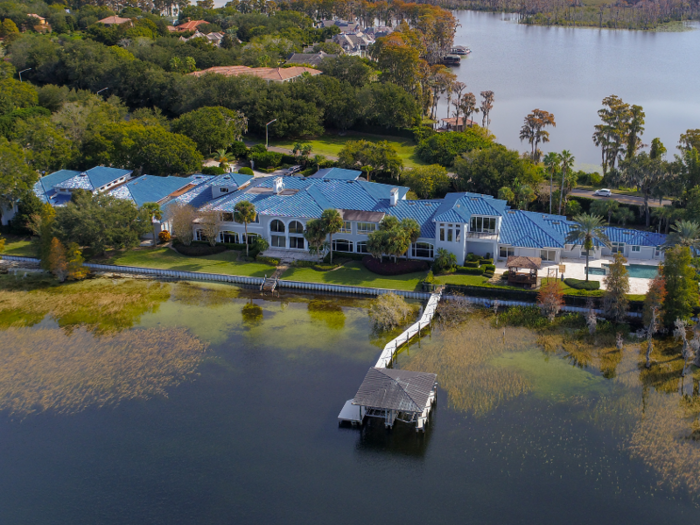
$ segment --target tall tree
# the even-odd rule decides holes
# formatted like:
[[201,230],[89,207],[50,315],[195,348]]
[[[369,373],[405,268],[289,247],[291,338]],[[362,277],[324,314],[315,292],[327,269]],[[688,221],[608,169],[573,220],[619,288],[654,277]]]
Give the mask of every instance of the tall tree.
[[0,136],[0,207],[10,208],[25,194],[31,191],[35,182],[38,180],[38,173],[28,165],[28,154],[19,146],[6,140],[5,138]]
[[560,187],[559,216],[562,212],[562,208],[565,196],[565,188],[567,188],[569,175],[572,171],[575,160],[574,156],[567,150],[563,150],[560,155],[561,169],[561,182]]
[[531,146],[531,159],[536,162],[539,162],[541,154],[538,148],[539,143],[549,143],[549,133],[545,128],[549,126],[556,127],[555,119],[553,114],[543,110],[535,109],[525,117],[523,126],[520,131],[520,141],[527,140]]
[[163,213],[161,209],[159,204],[155,202],[148,202],[143,204],[141,208],[151,219],[152,225],[153,247],[154,249],[157,245],[156,221],[161,221],[163,217]]
[[480,93],[482,100],[480,107],[482,114],[482,127],[488,128],[491,121],[489,117],[490,112],[493,108],[493,104],[495,99],[494,91],[487,90]]
[[324,222],[320,219],[312,219],[307,221],[304,232],[304,236],[309,246],[309,254],[314,255],[321,257],[323,253],[327,235]]
[[329,241],[331,246],[330,259],[330,264],[333,264],[333,249],[332,238],[333,234],[338,233],[343,228],[344,222],[337,209],[330,208],[323,211],[321,215],[321,220],[324,224],[324,228],[329,236]]
[[[641,136],[644,132],[645,114],[642,107],[637,105],[632,105],[629,110],[628,120],[625,131],[626,133],[626,152],[625,150],[626,159],[629,159],[635,156],[642,145],[641,140]],[[651,153],[656,153],[653,149]]]
[[197,216],[195,208],[190,205],[179,202],[175,202],[167,207],[166,216],[171,225],[172,234],[176,237],[178,241],[187,246],[191,245],[193,238],[193,222]]
[[696,271],[692,264],[690,248],[680,245],[666,250],[664,263],[660,270],[665,281],[666,295],[664,302],[664,311],[663,322],[668,329],[674,325],[676,319],[689,320],[693,310],[698,304],[698,285],[696,279]]
[[613,214],[618,211],[619,207],[618,201],[612,200],[604,200],[602,199],[593,201],[590,208],[591,214],[595,215],[599,215],[605,217],[607,216],[607,221],[609,226],[612,219]]
[[234,208],[234,221],[239,223],[244,224],[246,243],[246,257],[249,256],[248,224],[256,220],[257,213],[254,204],[248,201],[239,201]]
[[627,296],[630,290],[629,273],[625,264],[628,260],[619,252],[615,254],[613,263],[609,265],[609,271],[603,281],[606,288],[604,296],[604,308],[606,315],[610,316],[618,323],[623,322],[629,308],[629,302]]
[[602,217],[588,214],[581,214],[573,218],[574,223],[571,227],[565,241],[567,243],[581,245],[586,255],[586,281],[589,281],[589,260],[590,250],[592,250],[596,241],[609,247],[610,241],[605,232],[605,226]]
[[630,117],[630,108],[629,104],[624,103],[621,98],[615,95],[611,95],[603,99],[602,103],[604,107],[597,112],[603,123],[594,126],[593,140],[596,146],[601,147],[603,174],[605,175],[610,170],[614,169],[618,158],[624,150],[627,142],[627,127]]
[[643,195],[646,221],[646,227],[650,225],[651,214],[649,204],[649,199],[653,196],[657,186],[669,177],[669,165],[660,158],[652,159],[646,151],[621,162],[621,171],[614,181],[638,188]]
[[368,182],[372,173],[381,172],[386,172],[397,179],[403,167],[403,162],[399,156],[395,148],[386,141],[372,142],[362,140],[357,141],[348,141],[338,155],[338,164],[342,167],[354,169],[362,169],[365,165],[371,168],[368,174]]
[[546,170],[550,176],[549,208],[549,213],[552,214],[553,181],[554,175],[559,173],[561,168],[561,155],[555,152],[549,152],[545,157],[543,161]]

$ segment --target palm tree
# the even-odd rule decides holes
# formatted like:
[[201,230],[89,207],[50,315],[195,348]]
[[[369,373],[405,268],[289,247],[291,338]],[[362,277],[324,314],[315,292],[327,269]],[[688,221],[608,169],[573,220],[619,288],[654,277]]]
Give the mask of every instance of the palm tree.
[[531,146],[531,158],[534,162],[538,162],[541,154],[538,148],[539,143],[545,143],[549,142],[549,132],[544,129],[547,126],[551,126],[556,127],[555,119],[553,114],[543,110],[538,109],[534,109],[531,113],[526,116],[524,120],[524,124],[520,131],[520,141],[527,140]]
[[232,153],[224,148],[220,149],[215,151],[214,159],[219,163],[219,167],[224,167],[232,156]]
[[569,172],[572,169],[575,158],[570,152],[569,150],[563,150],[561,154],[560,153],[561,171],[562,176],[561,183],[561,192],[559,206],[559,210],[558,214],[561,215],[562,208],[564,197],[564,188],[566,183],[566,179]]
[[553,177],[555,173],[559,171],[561,162],[561,157],[558,153],[554,152],[549,152],[545,157],[543,161],[546,168],[550,175],[550,188],[549,209],[549,213],[552,214],[552,205],[553,183]]
[[589,254],[594,245],[594,240],[607,246],[610,246],[610,241],[605,232],[605,226],[603,217],[594,215],[585,214],[581,214],[573,218],[575,224],[571,228],[566,238],[565,242],[571,244],[581,244],[586,253],[586,281],[589,281]]
[[246,256],[247,258],[249,254],[249,247],[247,227],[249,223],[255,221],[256,215],[255,205],[248,201],[240,201],[235,205],[234,212],[234,220],[239,223],[243,223],[245,230]]
[[339,232],[343,228],[344,222],[337,209],[330,208],[323,211],[321,216],[321,220],[324,224],[325,230],[328,234],[331,248],[330,253],[330,264],[332,264],[333,258],[333,254],[332,235]]
[[141,208],[147,213],[150,218],[153,227],[152,231],[153,235],[153,248],[155,248],[157,244],[157,237],[155,229],[155,225],[154,221],[161,221],[163,216],[162,211],[159,204],[154,202],[148,202],[143,204]]
[[665,250],[677,245],[688,247],[694,252],[700,251],[700,225],[694,221],[686,220],[679,220],[671,228],[672,230],[663,246]]

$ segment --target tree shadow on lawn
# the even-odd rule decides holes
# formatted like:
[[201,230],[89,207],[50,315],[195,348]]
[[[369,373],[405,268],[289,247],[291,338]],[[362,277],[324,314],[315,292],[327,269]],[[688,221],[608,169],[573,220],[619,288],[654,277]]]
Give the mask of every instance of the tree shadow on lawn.
[[[394,288],[411,291],[421,291],[421,282],[427,272],[417,272],[396,276],[384,276],[372,273],[358,263],[352,262],[337,270],[318,272],[320,278],[313,281],[327,284],[331,284],[362,287],[383,288]],[[304,281],[304,273],[298,277],[294,275],[288,276],[283,276],[283,279]],[[405,286],[411,280],[417,281],[413,287]]]

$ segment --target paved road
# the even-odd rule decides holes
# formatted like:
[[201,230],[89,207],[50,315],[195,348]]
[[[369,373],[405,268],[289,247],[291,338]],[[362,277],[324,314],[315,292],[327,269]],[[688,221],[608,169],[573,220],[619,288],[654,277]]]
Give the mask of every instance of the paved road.
[[[595,199],[603,199],[608,200],[612,199],[624,204],[633,205],[637,205],[644,206],[644,199],[641,197],[617,194],[613,193],[610,197],[602,197],[593,195],[594,191],[593,190],[573,189],[570,195]],[[650,207],[660,207],[659,200],[657,199],[650,199],[649,203]],[[664,206],[671,205],[671,201],[664,199],[662,205]]]

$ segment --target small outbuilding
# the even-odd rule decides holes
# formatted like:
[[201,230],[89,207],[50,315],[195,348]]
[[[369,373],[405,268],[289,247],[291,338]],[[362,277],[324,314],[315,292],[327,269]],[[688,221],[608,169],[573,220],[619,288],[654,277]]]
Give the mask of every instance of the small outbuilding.
[[[385,427],[391,428],[396,420],[416,425],[416,430],[425,431],[430,411],[436,399],[437,379],[437,374],[373,367],[369,370],[354,399],[345,404],[344,411],[355,406],[355,417],[361,422],[364,417],[374,417],[384,419]],[[341,411],[340,420],[351,421],[350,417],[345,419]]]
[[534,287],[537,285],[538,271],[542,265],[542,259],[537,257],[515,256],[509,256],[506,263],[508,271],[508,284],[515,284],[524,285],[528,287]]

